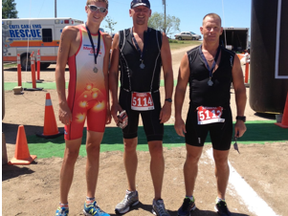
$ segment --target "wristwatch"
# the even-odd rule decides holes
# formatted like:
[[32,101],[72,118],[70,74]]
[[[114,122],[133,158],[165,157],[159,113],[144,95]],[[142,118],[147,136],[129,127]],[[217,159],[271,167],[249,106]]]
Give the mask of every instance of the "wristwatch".
[[172,99],[171,98],[167,98],[167,99],[164,100],[171,103],[172,103]]
[[244,122],[246,121],[246,116],[236,116],[236,120],[240,120]]

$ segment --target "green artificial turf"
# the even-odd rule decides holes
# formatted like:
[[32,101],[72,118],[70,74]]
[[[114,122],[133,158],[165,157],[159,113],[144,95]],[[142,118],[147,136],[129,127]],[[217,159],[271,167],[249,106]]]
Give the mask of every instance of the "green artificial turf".
[[[243,137],[238,139],[238,143],[245,144],[257,143],[262,144],[267,143],[288,141],[288,135],[287,130],[275,125],[273,120],[268,121],[248,121],[246,124],[247,130]],[[31,155],[37,155],[38,158],[63,157],[65,146],[63,135],[56,138],[51,139],[47,139],[43,138],[42,138],[35,135],[31,136],[27,136],[27,140],[29,149]],[[123,151],[122,130],[116,127],[107,127],[102,141],[101,148],[101,152],[106,151]],[[184,146],[185,142],[184,138],[177,135],[174,129],[174,125],[164,125],[164,131],[163,146],[169,148]],[[138,134],[138,142],[137,151],[148,151],[148,147],[143,127],[139,125]],[[83,131],[83,137],[79,155],[82,156],[86,156],[85,142],[86,138],[86,127]],[[206,144],[212,144],[208,135],[206,140]],[[63,130],[63,128],[59,128],[59,130]]]

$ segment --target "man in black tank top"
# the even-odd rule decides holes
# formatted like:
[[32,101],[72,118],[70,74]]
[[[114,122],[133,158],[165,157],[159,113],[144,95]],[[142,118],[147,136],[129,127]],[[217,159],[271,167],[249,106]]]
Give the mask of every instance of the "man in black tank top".
[[[170,119],[173,85],[173,74],[170,48],[168,39],[165,34],[148,27],[148,20],[151,15],[150,4],[149,0],[133,0],[129,12],[133,20],[133,27],[119,32],[115,35],[112,46],[111,65],[109,75],[109,83],[112,101],[111,113],[116,123],[123,126],[122,120],[117,117],[117,113],[125,110],[128,117],[128,125],[122,129],[124,142],[124,163],[127,175],[128,183],[125,198],[116,206],[115,210],[117,214],[123,214],[129,211],[131,207],[139,203],[138,194],[136,187],[137,155],[136,150],[138,137],[137,133],[139,117],[141,115],[151,157],[150,169],[154,188],[154,198],[152,206],[153,213],[160,216],[168,216],[169,214],[166,210],[161,195],[164,172],[164,163],[162,143],[164,129],[163,124]],[[164,104],[161,109],[161,101],[159,92],[161,65],[163,65],[165,88],[165,99]],[[119,100],[117,99],[119,69],[120,71],[120,89]]]
[[[203,43],[198,47],[192,49],[185,54],[181,62],[175,96],[175,129],[178,135],[185,137],[187,156],[184,167],[184,172],[186,196],[182,205],[177,212],[179,216],[190,215],[190,211],[196,209],[195,200],[193,196],[195,181],[197,176],[198,164],[208,132],[210,133],[213,149],[213,154],[215,162],[215,171],[217,182],[217,195],[215,209],[220,215],[232,215],[227,207],[225,200],[225,194],[228,182],[229,176],[228,156],[233,132],[232,117],[230,106],[230,86],[232,81],[234,86],[237,109],[237,121],[235,125],[235,137],[241,137],[246,130],[244,112],[246,104],[246,92],[239,58],[231,51],[219,46],[219,36],[222,34],[221,19],[217,14],[210,13],[205,16],[200,30],[203,35]],[[185,93],[188,82],[190,86],[190,107],[187,115],[186,126],[181,116]]]

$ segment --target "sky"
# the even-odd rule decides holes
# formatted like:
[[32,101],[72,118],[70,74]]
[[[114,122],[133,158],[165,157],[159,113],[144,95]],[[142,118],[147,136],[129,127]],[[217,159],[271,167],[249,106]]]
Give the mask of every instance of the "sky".
[[[201,27],[203,17],[208,13],[214,12],[221,16],[222,20],[222,27],[246,28],[250,29],[251,15],[251,0],[173,0],[166,0],[166,15],[174,16],[180,19],[180,31],[192,31],[200,35],[200,25]],[[16,6],[19,18],[51,18],[55,17],[55,0],[15,0]],[[113,22],[118,22],[114,26],[114,32],[118,32],[118,31],[132,26],[132,20],[129,16],[130,0],[109,0],[108,16],[112,19]],[[57,0],[57,17],[69,17],[85,21],[87,17],[86,15],[85,8],[86,0]],[[164,13],[164,7],[161,0],[150,0],[152,12]],[[101,26],[106,31],[110,32],[109,28],[105,28],[107,22],[103,19]]]

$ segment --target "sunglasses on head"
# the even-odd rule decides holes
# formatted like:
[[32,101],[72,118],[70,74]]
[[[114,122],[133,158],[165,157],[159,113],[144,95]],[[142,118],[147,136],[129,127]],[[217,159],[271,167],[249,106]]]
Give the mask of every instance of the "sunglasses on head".
[[102,7],[98,7],[94,5],[88,5],[88,7],[89,7],[91,11],[97,11],[99,8],[99,11],[102,13],[104,13],[108,10],[106,8]]

